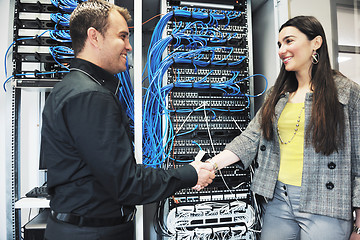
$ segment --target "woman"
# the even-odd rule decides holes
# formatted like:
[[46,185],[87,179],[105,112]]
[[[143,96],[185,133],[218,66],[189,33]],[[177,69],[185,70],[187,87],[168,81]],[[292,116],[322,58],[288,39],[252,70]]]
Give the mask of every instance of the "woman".
[[360,227],[360,188],[360,89],[358,85],[345,77],[340,73],[331,69],[324,30],[315,17],[299,16],[289,20],[280,28],[278,44],[279,48],[279,56],[283,63],[280,73],[274,86],[269,91],[262,107],[243,133],[226,146],[225,150],[210,160],[216,170],[239,161],[239,165],[246,168],[253,164],[255,171],[251,188],[253,192],[264,197],[268,202],[265,206],[261,239],[268,240],[297,239],[332,240],[353,239],[360,239],[360,235],[352,231],[353,227],[352,213],[354,209],[357,217],[354,225]]

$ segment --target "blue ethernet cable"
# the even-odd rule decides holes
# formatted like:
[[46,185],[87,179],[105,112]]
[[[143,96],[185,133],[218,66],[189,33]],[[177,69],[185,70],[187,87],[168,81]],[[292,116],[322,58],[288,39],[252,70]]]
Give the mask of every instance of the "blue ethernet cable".
[[11,76],[7,78],[3,84],[3,88],[5,92],[7,91],[6,88],[6,83],[11,79],[16,77],[27,76],[34,75],[35,77],[41,75],[48,75],[62,73],[66,73],[70,72],[66,70],[63,70],[59,71],[43,72],[26,73],[22,74],[16,74]]
[[74,52],[71,48],[64,46],[51,46],[50,48],[49,46],[49,51],[56,63],[57,63],[61,66],[67,70],[69,70],[69,68],[58,61],[59,60],[66,59],[70,59],[74,58]]
[[130,128],[133,133],[134,131],[134,93],[132,84],[129,71],[128,59],[127,58],[126,65],[126,71],[119,73],[116,75],[118,78],[121,84],[121,86],[119,90],[119,97],[120,101],[125,103],[126,107],[126,112],[130,120]]
[[[204,110],[211,111],[216,118],[216,111],[232,111],[234,112],[243,111],[249,107],[250,103],[250,97],[260,96],[265,90],[261,93],[256,95],[252,95],[241,93],[240,88],[237,84],[245,79],[238,80],[239,72],[234,71],[232,77],[227,81],[220,83],[206,83],[208,77],[213,71],[208,72],[205,77],[197,81],[193,78],[185,81],[179,81],[179,76],[173,83],[163,87],[162,82],[163,76],[172,64],[193,64],[196,73],[198,67],[206,67],[210,65],[222,67],[232,66],[235,67],[241,63],[246,57],[244,56],[235,61],[228,61],[233,48],[209,47],[208,43],[225,43],[238,35],[236,33],[230,34],[224,34],[210,25],[217,26],[219,20],[226,20],[228,25],[232,19],[239,17],[241,13],[233,11],[228,11],[217,14],[214,10],[207,13],[204,10],[196,9],[190,12],[185,7],[181,10],[175,8],[161,19],[154,31],[148,53],[148,59],[143,73],[147,72],[147,76],[143,78],[149,80],[149,85],[146,89],[143,102],[143,119],[147,120],[143,122],[144,142],[144,164],[153,167],[158,167],[163,163],[165,158],[172,159],[166,149],[171,149],[174,143],[174,140],[179,134],[175,133],[170,119],[170,113],[177,112],[182,113],[198,111],[204,111],[197,109],[179,109],[175,110],[167,109],[166,97],[174,87],[181,88],[211,88],[220,90],[224,92],[224,96],[242,96],[247,103],[247,105],[240,109],[222,109],[211,107],[204,107]],[[172,34],[162,40],[162,33],[168,21],[175,16],[188,17],[201,20],[207,19],[210,21],[206,24],[201,21],[194,23],[185,23],[184,29],[182,22],[174,23]],[[170,43],[172,41],[174,48],[173,52],[169,53],[166,57],[162,58],[164,51]],[[224,52],[224,57],[215,59],[215,51]],[[179,136],[192,133],[195,129],[180,134]],[[248,78],[258,76],[258,75],[248,76]],[[161,123],[164,122],[163,130]],[[181,74],[177,71],[177,75]]]
[[87,0],[51,0],[51,3],[56,7],[62,10],[63,11],[67,12],[71,12],[77,7],[78,3],[78,2],[82,2]]
[[[9,52],[11,48],[16,42],[24,40],[30,40],[35,39],[42,36],[43,35],[50,30],[46,30],[40,34],[33,37],[29,37],[19,38],[13,41],[7,49],[5,53],[4,60],[4,67],[5,77],[7,77],[7,57]],[[12,77],[7,78],[3,84],[3,87],[6,93],[6,89],[5,86],[8,81],[15,76],[10,76]]]
[[7,49],[5,55],[4,63],[5,71],[5,77],[7,77],[7,70],[6,59],[9,52],[9,51],[14,44],[19,41],[26,40],[36,39],[36,38],[40,37],[45,34],[45,33],[49,31],[50,30],[47,30],[45,31],[40,34],[33,37],[26,37],[17,39],[13,41]]
[[[176,62],[175,58],[166,57],[163,61],[161,61],[160,65],[154,74],[150,73],[148,74],[153,77],[151,78],[156,80],[149,82],[149,86],[145,95],[144,109],[149,109],[150,114],[149,118],[154,120],[161,126],[161,114],[168,114],[168,112],[163,113],[166,107],[165,100],[164,101],[166,95],[164,95],[159,91],[159,87],[161,87],[161,84],[159,86],[159,82],[161,83],[161,78],[162,80],[163,75],[169,67],[171,65]],[[155,146],[161,146],[162,140],[161,142],[162,137],[161,132],[159,128],[154,128],[150,125],[149,129],[155,129],[155,132],[151,131],[153,137],[160,140],[155,142]],[[160,97],[153,97],[153,94],[149,94],[149,90],[150,93],[157,92]],[[186,55],[190,55],[187,53],[174,53],[174,55]],[[144,148],[144,152],[146,156],[149,151],[149,148]],[[155,106],[155,108],[147,108],[148,104],[151,106]],[[143,119],[148,119],[146,114]],[[146,125],[144,122],[144,129],[146,129]],[[156,114],[160,112],[160,116]],[[154,69],[150,67],[149,70]],[[152,121],[148,122],[152,124]],[[148,132],[145,130],[145,134]],[[144,115],[146,112],[144,110]],[[156,155],[155,158],[156,160]]]
[[6,93],[6,86],[5,86],[8,81],[12,78],[16,77],[17,76],[22,76],[33,75],[33,73],[25,73],[21,74],[17,74],[13,75],[6,79],[4,83],[3,84],[3,88]]
[[197,11],[189,11],[182,9],[178,9],[174,6],[173,10],[164,15],[159,21],[154,30],[151,40],[149,49],[151,49],[154,44],[161,39],[163,30],[165,29],[167,23],[170,19],[174,17],[178,17],[191,18],[199,20],[210,19],[207,25],[212,25],[216,24],[218,20],[221,20],[226,18],[224,14],[217,14],[213,12],[206,13],[199,10]]
[[3,86],[3,88],[5,92],[7,91],[6,88],[6,84],[9,80],[13,78],[14,76],[13,75],[9,77],[4,81]]
[[70,14],[62,13],[51,13],[50,15],[50,19],[57,24],[59,24],[63,26],[69,27],[70,18]]
[[[50,37],[55,40],[59,42],[71,42],[70,33],[69,35],[69,30],[57,30],[57,26],[55,30],[47,30],[39,35],[32,37],[28,37],[16,39],[8,48],[5,54],[4,66],[5,70],[5,77],[7,77],[7,72],[6,59],[9,51],[12,46],[18,41],[32,39],[34,39],[41,36],[48,31],[50,31]],[[66,69],[65,71],[57,71],[60,72],[68,72],[68,68],[59,62],[58,59],[73,58],[73,53],[71,49],[63,46],[57,46],[55,47],[50,47],[49,51],[52,56],[57,63]],[[85,1],[87,0],[51,0],[52,4],[57,7],[61,10],[65,12],[71,12],[75,9],[79,2]],[[51,13],[50,17],[52,21],[63,26],[69,26],[70,14],[63,13]],[[11,79],[17,76],[30,75],[32,74],[15,74],[15,75],[8,77],[3,84],[4,91],[6,91],[5,84]],[[37,75],[43,75],[55,73],[56,72],[46,72],[42,73],[37,73]]]
[[198,146],[200,150],[203,150],[199,143],[197,143],[197,142],[193,140],[192,143]]
[[50,37],[54,40],[60,42],[72,42],[71,39],[70,34],[70,30],[51,30],[49,33]]

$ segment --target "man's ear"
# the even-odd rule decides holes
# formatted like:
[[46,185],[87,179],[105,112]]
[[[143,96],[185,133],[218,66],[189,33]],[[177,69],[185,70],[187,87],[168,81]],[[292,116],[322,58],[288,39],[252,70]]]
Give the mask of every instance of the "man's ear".
[[87,33],[88,39],[87,39],[92,46],[96,48],[100,47],[99,46],[99,41],[101,41],[100,36],[99,37],[100,33],[93,27],[89,27],[91,28],[88,28]]

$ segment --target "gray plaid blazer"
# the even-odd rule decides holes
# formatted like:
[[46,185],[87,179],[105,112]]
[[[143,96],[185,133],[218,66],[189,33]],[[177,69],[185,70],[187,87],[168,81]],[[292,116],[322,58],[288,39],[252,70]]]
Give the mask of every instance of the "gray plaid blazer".
[[[323,215],[348,220],[352,218],[352,207],[360,207],[360,87],[354,82],[342,76],[337,76],[335,80],[338,90],[338,97],[340,102],[344,108],[345,124],[344,147],[328,156],[316,152],[311,144],[304,146],[304,151],[302,180],[300,210],[304,212]],[[265,140],[262,136],[260,129],[259,120],[260,116],[259,111],[249,124],[246,130],[227,145],[225,149],[230,150],[238,156],[244,168],[248,168],[254,160],[255,172],[251,186],[251,190],[256,193],[270,199],[273,197],[274,190],[278,175],[280,162],[280,154],[279,141],[277,137],[270,141]],[[276,133],[277,121],[288,100],[288,92],[280,98],[275,108],[274,134]],[[307,93],[305,101],[305,132],[309,124],[312,105],[312,93]]]

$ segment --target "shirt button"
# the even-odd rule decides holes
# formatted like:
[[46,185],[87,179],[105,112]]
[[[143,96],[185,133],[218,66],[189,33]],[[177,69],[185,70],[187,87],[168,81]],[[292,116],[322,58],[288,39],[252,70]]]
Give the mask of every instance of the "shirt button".
[[261,145],[260,148],[261,151],[265,151],[266,150],[266,146],[265,145]]
[[328,162],[328,168],[331,169],[335,169],[336,168],[336,164],[334,162],[330,162],[329,164]]
[[334,184],[331,182],[327,182],[326,184],[326,188],[330,190],[332,190],[334,188]]

